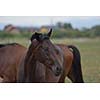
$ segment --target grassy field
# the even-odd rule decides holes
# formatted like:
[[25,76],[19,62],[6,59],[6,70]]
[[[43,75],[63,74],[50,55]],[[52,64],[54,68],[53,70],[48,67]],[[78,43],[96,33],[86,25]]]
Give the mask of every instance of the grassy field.
[[[82,62],[82,66],[84,81],[88,83],[99,83],[100,81],[100,38],[90,39],[87,38],[81,39],[82,38],[78,39],[69,39],[65,38],[63,39],[53,39],[51,40],[55,43],[57,43],[72,44],[77,46],[79,49],[81,53]],[[30,43],[29,40],[30,39],[22,38],[23,39],[19,38],[21,39],[15,38],[11,38],[7,39],[0,39],[0,43],[9,43],[16,42],[21,44],[27,47],[28,47]],[[66,81],[66,82],[70,82],[67,78]]]

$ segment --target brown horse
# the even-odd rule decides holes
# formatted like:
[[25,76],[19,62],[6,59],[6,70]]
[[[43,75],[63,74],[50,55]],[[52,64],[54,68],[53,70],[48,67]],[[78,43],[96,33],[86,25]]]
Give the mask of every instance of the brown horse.
[[[53,44],[52,43],[49,38],[51,34],[52,30],[50,30],[50,32],[46,35],[44,35],[37,33],[34,34],[31,39],[31,44],[28,50],[24,60],[21,62],[24,64],[21,64],[19,76],[18,82],[50,82],[48,81],[53,82],[58,82],[60,77],[61,77],[61,74],[63,70],[63,53],[59,47],[57,47]],[[50,75],[54,75],[52,77],[52,79]]]
[[80,58],[80,54],[77,48],[73,46],[68,46],[60,44],[55,44],[55,45],[50,41],[50,37],[52,32],[52,30],[46,35],[45,33],[44,35],[40,33],[36,33],[32,36],[31,40],[31,44],[28,50],[24,60],[21,62],[24,64],[21,64],[19,75],[18,82],[64,82],[66,76],[68,76],[71,80],[73,82],[83,82],[83,80],[81,68]]

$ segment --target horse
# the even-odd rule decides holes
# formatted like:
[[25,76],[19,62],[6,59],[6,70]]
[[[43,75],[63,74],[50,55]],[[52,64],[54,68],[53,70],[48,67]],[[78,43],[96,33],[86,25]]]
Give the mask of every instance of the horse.
[[[51,42],[49,38],[50,38],[52,31],[51,29],[46,36],[46,34],[42,35],[41,33],[36,33],[32,35],[31,40],[31,45],[30,45],[24,60],[22,62],[20,69],[18,82],[37,82],[35,83],[40,82],[49,82],[49,81],[53,82],[57,82],[60,77],[63,70],[63,54],[59,47],[57,47]],[[50,77],[50,73],[52,73],[53,77],[51,79]]]
[[62,44],[54,44],[50,41],[50,37],[52,33],[52,28],[49,33],[48,31],[48,34],[36,33],[32,35],[31,40],[31,45],[30,45],[26,55],[23,61],[22,62],[19,72],[18,82],[37,82],[35,83],[42,82],[50,82],[54,83],[56,82],[63,83],[65,80],[66,75],[72,82],[77,83],[82,83],[84,82],[83,79],[81,65],[81,59],[79,50],[74,46],[72,45],[67,45],[69,46]]

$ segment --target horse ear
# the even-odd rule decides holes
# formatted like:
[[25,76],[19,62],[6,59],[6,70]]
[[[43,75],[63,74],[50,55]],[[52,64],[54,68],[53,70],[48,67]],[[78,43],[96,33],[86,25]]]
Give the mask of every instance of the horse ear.
[[48,33],[49,38],[50,37],[52,33],[52,29],[51,28],[49,32]]

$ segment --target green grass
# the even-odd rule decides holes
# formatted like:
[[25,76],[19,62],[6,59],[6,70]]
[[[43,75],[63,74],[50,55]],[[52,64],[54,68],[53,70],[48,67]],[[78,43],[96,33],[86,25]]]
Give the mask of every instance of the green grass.
[[[71,44],[75,45],[76,46],[77,46],[80,51],[82,60],[81,63],[82,61],[82,66],[84,81],[90,83],[96,83],[100,82],[100,38],[88,39],[89,38],[81,39],[69,39],[66,38],[62,39],[53,39],[51,40],[55,43]],[[23,38],[13,37],[15,38],[10,38],[0,39],[0,43],[9,43],[16,42],[21,44],[27,47],[28,47],[30,43],[29,40],[30,39]],[[66,82],[71,82],[67,80],[69,79],[66,79]]]

